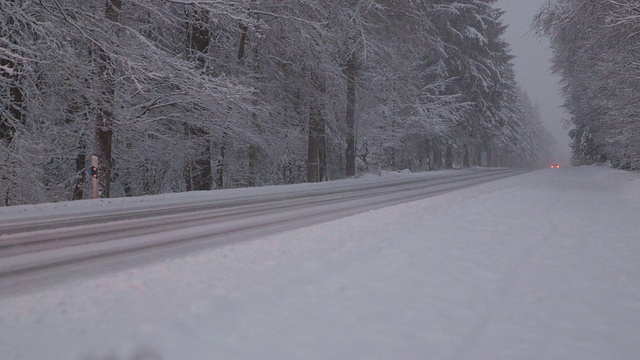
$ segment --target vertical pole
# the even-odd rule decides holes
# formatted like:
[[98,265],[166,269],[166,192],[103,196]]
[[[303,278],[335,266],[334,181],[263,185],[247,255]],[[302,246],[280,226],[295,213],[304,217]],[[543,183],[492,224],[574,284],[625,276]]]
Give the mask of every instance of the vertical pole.
[[99,197],[99,184],[97,171],[98,167],[98,157],[94,155],[91,157],[91,161],[92,167],[97,170],[96,171],[92,176],[92,198],[94,199],[98,199]]

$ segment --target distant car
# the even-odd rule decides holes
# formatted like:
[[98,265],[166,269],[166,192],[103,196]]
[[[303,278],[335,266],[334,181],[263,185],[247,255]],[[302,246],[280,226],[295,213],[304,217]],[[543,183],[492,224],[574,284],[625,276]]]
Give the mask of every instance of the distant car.
[[552,164],[551,163],[550,168],[554,169],[552,168],[558,169],[560,168],[560,164]]

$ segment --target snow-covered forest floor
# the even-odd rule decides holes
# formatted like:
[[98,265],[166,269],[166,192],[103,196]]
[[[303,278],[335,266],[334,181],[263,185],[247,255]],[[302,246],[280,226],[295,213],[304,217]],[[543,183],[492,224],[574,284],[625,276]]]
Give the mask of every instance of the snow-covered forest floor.
[[0,295],[0,353],[3,359],[125,359],[521,359],[633,359],[640,350],[640,241],[640,174],[593,166],[542,170],[463,190],[209,251],[127,271],[83,280],[21,296]]

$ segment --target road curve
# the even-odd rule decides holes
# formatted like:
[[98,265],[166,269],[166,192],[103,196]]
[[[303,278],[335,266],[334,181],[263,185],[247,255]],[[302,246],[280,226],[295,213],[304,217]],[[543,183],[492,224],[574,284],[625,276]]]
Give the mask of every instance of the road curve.
[[347,184],[343,186],[320,189],[313,189],[258,196],[239,196],[221,201],[193,202],[189,204],[158,205],[117,211],[88,212],[25,220],[0,222],[0,296],[9,296],[71,279],[130,268],[138,265],[238,241],[244,241],[266,235],[328,221],[360,212],[424,198],[528,172],[528,169],[500,169],[462,172],[458,174],[437,177],[397,179],[366,184]]

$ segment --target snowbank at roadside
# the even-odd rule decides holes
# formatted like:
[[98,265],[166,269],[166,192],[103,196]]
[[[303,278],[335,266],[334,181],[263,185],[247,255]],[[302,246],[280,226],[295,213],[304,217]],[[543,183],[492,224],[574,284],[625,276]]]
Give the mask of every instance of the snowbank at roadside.
[[640,171],[627,171],[611,169],[602,165],[594,165],[579,167],[584,171],[593,173],[594,177],[602,186],[619,191],[626,199],[634,203],[640,208]]

